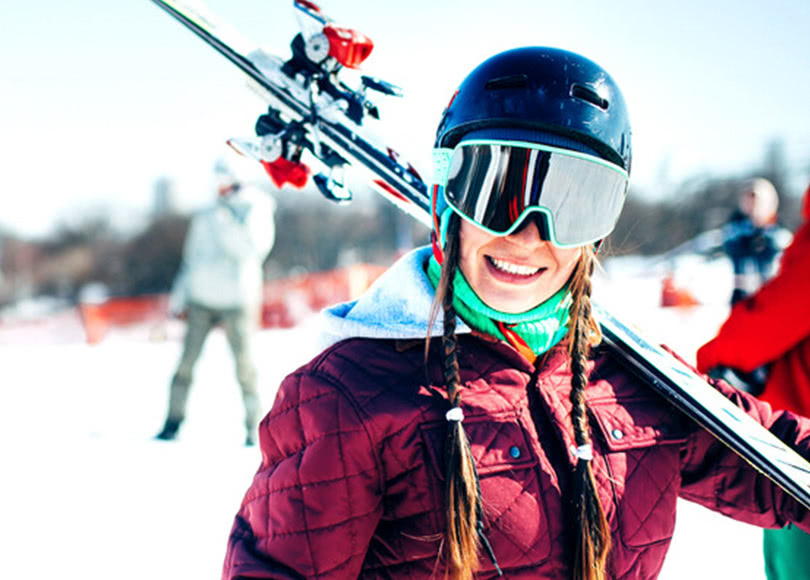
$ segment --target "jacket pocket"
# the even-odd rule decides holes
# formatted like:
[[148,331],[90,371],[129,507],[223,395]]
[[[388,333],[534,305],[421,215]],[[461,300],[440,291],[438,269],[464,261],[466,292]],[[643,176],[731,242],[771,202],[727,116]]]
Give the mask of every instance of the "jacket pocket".
[[[492,544],[499,565],[503,568],[536,565],[548,558],[551,548],[545,493],[548,482],[537,469],[538,461],[524,429],[514,414],[496,416],[472,417],[465,418],[463,425],[468,438],[479,476],[484,507],[485,533]],[[444,481],[444,445],[447,434],[447,423],[442,421],[422,425],[422,437],[426,448],[427,460],[437,477]],[[492,563],[483,554],[481,559],[482,571],[492,570]]]
[[593,429],[600,432],[614,501],[619,534],[624,544],[630,547],[640,547],[671,539],[674,530],[677,498],[680,487],[680,444],[686,440],[686,432],[682,427],[681,414],[658,399],[640,397],[627,400],[603,400],[590,402],[590,410],[596,421]]

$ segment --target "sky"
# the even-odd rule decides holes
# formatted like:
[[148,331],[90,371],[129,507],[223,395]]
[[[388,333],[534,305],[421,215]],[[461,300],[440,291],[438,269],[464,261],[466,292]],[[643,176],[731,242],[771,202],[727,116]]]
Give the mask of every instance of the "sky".
[[[810,180],[810,4],[804,0],[685,0],[668,3],[622,0],[612,2],[543,0],[427,0],[391,1],[323,0],[320,7],[340,24],[357,29],[372,38],[376,47],[361,71],[403,87],[405,98],[378,97],[382,120],[373,130],[425,174],[429,171],[430,150],[441,111],[464,76],[482,60],[502,50],[524,45],[549,45],[578,52],[602,65],[616,79],[627,101],[633,127],[633,183],[636,191],[663,198],[682,180],[709,172],[746,172],[762,160],[767,142],[781,138],[797,183]],[[150,209],[154,182],[163,175],[172,179],[179,209],[189,210],[209,202],[213,195],[211,169],[216,159],[224,156],[245,179],[263,179],[257,165],[235,158],[224,144],[229,137],[251,136],[255,120],[265,107],[235,67],[148,0],[77,0],[73,2],[8,0],[0,4],[0,158],[4,205],[0,215],[0,227],[27,236],[38,236],[95,211],[110,211],[121,224]],[[297,27],[291,0],[207,0],[210,10],[256,44],[286,58]]]

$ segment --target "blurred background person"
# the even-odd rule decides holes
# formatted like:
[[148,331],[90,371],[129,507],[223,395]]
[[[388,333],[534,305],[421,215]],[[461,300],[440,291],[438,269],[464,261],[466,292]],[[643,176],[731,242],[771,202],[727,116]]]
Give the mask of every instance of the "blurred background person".
[[173,286],[169,302],[170,314],[186,319],[187,326],[181,358],[170,385],[169,407],[164,425],[156,439],[174,440],[185,416],[194,367],[209,332],[218,324],[223,327],[235,361],[236,377],[241,388],[245,411],[246,445],[253,445],[261,412],[256,373],[251,351],[251,335],[257,330],[262,300],[263,264],[272,249],[275,237],[274,214],[275,204],[267,193],[241,183],[224,163],[219,162],[215,170],[218,198],[213,206],[201,210],[193,217],[184,243],[182,264]]
[[[697,367],[703,372],[715,372],[720,367],[728,367],[746,372],[759,368],[767,370],[766,382],[760,397],[777,409],[786,409],[801,415],[810,416],[810,186],[804,194],[802,209],[803,223],[795,233],[792,243],[784,250],[777,275],[767,282],[756,292],[736,304],[716,337],[700,348],[697,354]],[[810,580],[810,535],[789,525],[782,530],[764,530],[764,554],[767,577],[771,580]]]
[[781,229],[777,222],[777,213],[779,202],[777,191],[770,181],[757,177],[746,182],[740,194],[738,208],[734,210],[725,228],[725,238],[723,249],[733,264],[734,278],[734,287],[731,299],[732,305],[754,291],[773,275],[776,258],[781,249],[778,238]]

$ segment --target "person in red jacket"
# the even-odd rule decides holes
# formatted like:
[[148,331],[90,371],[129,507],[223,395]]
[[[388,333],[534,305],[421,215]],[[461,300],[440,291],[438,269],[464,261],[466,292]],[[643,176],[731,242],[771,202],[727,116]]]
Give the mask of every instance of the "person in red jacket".
[[[656,579],[673,535],[677,498],[686,498],[747,523],[778,528],[790,522],[810,531],[810,512],[708,433],[684,418],[629,369],[620,353],[601,342],[600,327],[591,307],[591,277],[599,244],[615,227],[627,191],[631,156],[629,118],[620,90],[605,70],[583,56],[557,49],[528,46],[488,58],[468,75],[442,115],[435,144],[434,244],[404,255],[357,300],[326,311],[326,347],[318,356],[283,380],[272,408],[260,425],[261,463],[232,524],[222,579],[478,578],[607,580]],[[714,385],[770,431],[810,458],[810,420],[779,411],[717,380]],[[442,340],[429,339],[434,321]]]
[[[754,294],[735,305],[716,336],[697,351],[697,367],[703,372],[708,372],[718,367],[727,367],[748,372],[768,364],[768,373],[763,392],[758,396],[777,409],[786,409],[805,416],[810,416],[810,186],[804,194],[802,210],[803,223],[795,233],[792,242],[784,251],[777,275],[766,283]],[[810,579],[810,536],[790,526],[785,530],[765,530],[765,558],[768,577],[773,580],[789,579],[794,580]]]

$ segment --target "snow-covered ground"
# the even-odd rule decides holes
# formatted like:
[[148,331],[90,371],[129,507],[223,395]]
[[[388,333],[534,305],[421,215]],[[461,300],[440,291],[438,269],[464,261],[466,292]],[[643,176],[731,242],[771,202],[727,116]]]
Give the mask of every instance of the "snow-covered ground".
[[[2,469],[0,501],[0,545],[2,578],[116,580],[218,579],[231,520],[259,462],[259,450],[243,447],[242,408],[228,347],[221,331],[211,334],[199,362],[185,425],[177,443],[153,441],[164,417],[169,381],[180,352],[181,323],[172,322],[166,327],[135,327],[114,331],[97,346],[84,345],[76,320],[65,314],[59,320],[0,331],[0,465]],[[718,265],[696,264],[685,280],[705,305],[686,311],[659,308],[660,272],[650,270],[648,263],[627,259],[609,261],[595,288],[601,303],[693,361],[695,347],[710,338],[726,314],[728,274]],[[762,579],[761,532],[685,502],[681,503],[675,537],[661,579],[708,578]],[[315,353],[315,320],[295,329],[260,332],[256,345],[264,405],[269,406],[281,377]]]

